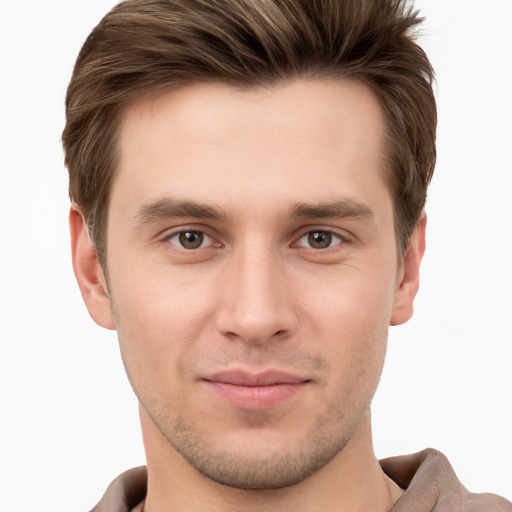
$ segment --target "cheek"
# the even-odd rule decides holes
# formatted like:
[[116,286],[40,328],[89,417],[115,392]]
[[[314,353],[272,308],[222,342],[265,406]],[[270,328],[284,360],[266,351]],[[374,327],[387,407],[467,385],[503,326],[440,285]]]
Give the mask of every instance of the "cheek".
[[359,312],[357,314],[349,315],[344,318],[339,318],[338,336],[332,341],[331,350],[329,356],[329,372],[332,377],[331,385],[331,405],[337,412],[338,417],[346,419],[358,418],[370,404],[378,385],[383,368],[387,345],[388,327],[384,317],[378,318]]
[[[161,265],[155,265],[137,273],[133,272],[126,268],[119,268],[112,278],[113,311],[119,333],[128,333],[131,341],[159,351],[168,349],[170,345],[175,346],[186,345],[201,328],[205,316],[209,314],[211,305],[205,292],[209,287],[204,280],[185,272],[173,272]],[[124,278],[116,280],[116,275]]]
[[[123,360],[130,381],[136,393],[143,402],[145,397],[155,396],[162,393],[152,393],[150,389],[165,389],[167,393],[173,393],[178,387],[179,383],[190,378],[194,348],[207,326],[210,307],[205,298],[196,287],[186,283],[169,283],[170,279],[152,278],[151,273],[146,273],[144,279],[131,278],[117,281],[114,274],[111,281],[111,302]],[[123,275],[118,270],[117,275]]]
[[334,269],[328,274],[324,275],[314,283],[307,283],[305,287],[310,290],[304,305],[304,315],[312,316],[318,320],[318,326],[327,333],[337,333],[341,342],[343,338],[358,338],[361,342],[369,337],[375,339],[376,331],[380,333],[389,326],[393,304],[395,284],[395,270],[391,265],[383,266],[376,265],[364,268],[346,267],[342,269]]
[[335,398],[351,402],[354,407],[359,403],[366,403],[373,394],[378,383],[382,369],[386,350],[389,324],[392,309],[393,291],[393,281],[389,278],[383,278],[381,273],[371,272],[364,274],[360,272],[347,273],[337,281],[337,286],[323,288],[322,292],[311,296],[308,302],[309,314],[313,313],[314,328],[319,340],[319,350],[325,353],[333,376],[333,387]]

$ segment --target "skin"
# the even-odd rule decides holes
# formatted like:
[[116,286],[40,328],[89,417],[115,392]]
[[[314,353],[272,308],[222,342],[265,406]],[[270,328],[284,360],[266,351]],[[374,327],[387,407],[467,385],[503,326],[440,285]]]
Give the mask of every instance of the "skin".
[[[117,329],[126,370],[140,403],[140,414],[148,465],[148,493],[145,511],[245,510],[372,510],[389,511],[401,490],[383,474],[372,451],[370,405],[383,367],[389,325],[400,324],[410,319],[424,247],[425,219],[420,220],[402,262],[397,260],[392,201],[382,168],[384,125],[379,101],[364,84],[346,80],[297,80],[271,88],[241,91],[219,84],[193,84],[132,105],[126,112],[120,139],[120,162],[111,192],[107,240],[108,286],[79,210],[71,209],[73,263],[82,294],[93,319],[104,328]],[[270,371],[284,372],[298,381],[289,395],[268,398],[267,389],[229,384],[228,398],[214,379],[226,370],[254,376]]]

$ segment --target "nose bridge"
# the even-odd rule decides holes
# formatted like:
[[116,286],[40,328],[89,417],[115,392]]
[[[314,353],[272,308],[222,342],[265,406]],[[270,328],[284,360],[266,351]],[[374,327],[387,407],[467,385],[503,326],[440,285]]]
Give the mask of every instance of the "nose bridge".
[[218,316],[220,330],[225,334],[242,338],[247,342],[256,343],[263,343],[278,335],[282,336],[286,333],[291,333],[295,324],[295,320],[292,306],[289,302],[281,258],[271,245],[262,241],[255,241],[243,245],[234,250],[233,256],[225,271],[225,285],[223,306]]

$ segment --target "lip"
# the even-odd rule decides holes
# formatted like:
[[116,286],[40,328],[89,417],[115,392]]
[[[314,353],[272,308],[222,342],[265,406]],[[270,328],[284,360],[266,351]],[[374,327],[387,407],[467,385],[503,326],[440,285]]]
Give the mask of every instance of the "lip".
[[274,408],[290,399],[309,385],[309,380],[289,373],[275,370],[268,370],[264,372],[256,373],[235,370],[217,373],[202,379],[206,386],[231,405],[242,409],[258,411]]

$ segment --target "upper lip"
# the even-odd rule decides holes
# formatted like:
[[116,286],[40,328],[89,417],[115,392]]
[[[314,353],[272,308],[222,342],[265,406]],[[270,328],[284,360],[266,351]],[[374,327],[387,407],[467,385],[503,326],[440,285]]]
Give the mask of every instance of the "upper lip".
[[268,370],[261,372],[253,373],[242,370],[231,370],[216,373],[203,378],[204,381],[215,382],[234,385],[255,387],[262,386],[267,386],[287,384],[295,384],[307,382],[309,379],[294,375],[287,372],[276,370]]

